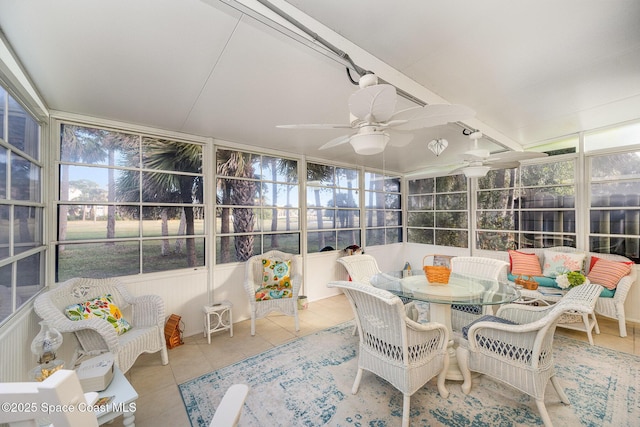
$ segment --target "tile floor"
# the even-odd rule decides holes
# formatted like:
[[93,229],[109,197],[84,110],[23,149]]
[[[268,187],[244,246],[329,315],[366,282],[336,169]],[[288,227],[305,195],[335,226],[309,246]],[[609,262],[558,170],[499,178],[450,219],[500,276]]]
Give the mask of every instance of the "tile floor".
[[[300,332],[295,335],[293,318],[275,313],[257,321],[255,337],[250,335],[250,320],[234,323],[234,336],[230,337],[228,331],[223,331],[213,334],[211,344],[207,344],[207,338],[200,335],[186,337],[183,345],[169,351],[170,364],[162,367],[159,354],[146,354],[141,356],[126,375],[139,395],[135,417],[135,424],[140,427],[153,426],[190,426],[178,388],[178,384],[259,353],[300,336],[304,336],[354,318],[348,302],[343,294],[323,300],[310,303],[308,309],[300,311]],[[640,356],[640,324],[627,323],[627,338],[619,338],[617,322],[603,318],[598,318],[601,334],[594,336],[595,344]],[[556,333],[587,341],[585,333],[558,328]],[[121,416],[110,425],[114,427],[123,426]]]

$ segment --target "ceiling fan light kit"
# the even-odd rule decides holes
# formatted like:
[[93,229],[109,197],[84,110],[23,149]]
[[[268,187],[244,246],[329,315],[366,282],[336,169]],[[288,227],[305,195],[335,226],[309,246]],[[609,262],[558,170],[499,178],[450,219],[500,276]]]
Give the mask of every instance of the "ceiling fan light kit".
[[490,169],[491,169],[490,166],[469,166],[462,169],[462,170],[464,174],[467,178],[480,178],[486,176]]
[[356,153],[362,155],[374,155],[383,152],[390,138],[388,134],[383,132],[379,133],[371,132],[373,133],[361,133],[352,136],[349,141]]

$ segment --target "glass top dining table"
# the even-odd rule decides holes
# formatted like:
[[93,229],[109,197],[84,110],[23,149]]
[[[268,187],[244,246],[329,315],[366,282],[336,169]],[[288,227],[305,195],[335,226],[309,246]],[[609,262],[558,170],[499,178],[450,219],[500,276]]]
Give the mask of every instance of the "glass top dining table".
[[451,273],[447,284],[429,283],[424,273],[408,275],[406,271],[393,271],[374,275],[370,280],[371,285],[377,288],[388,290],[404,299],[415,300],[438,304],[475,305],[499,305],[512,302],[520,298],[520,293],[518,289],[508,282],[502,282],[497,280],[477,277],[471,275],[456,273]]
[[449,380],[461,381],[463,378],[457,363],[455,350],[456,344],[453,339],[454,333],[451,323],[451,305],[486,306],[506,304],[515,301],[521,297],[518,289],[508,282],[502,282],[498,280],[482,278],[458,273],[451,273],[447,284],[430,283],[424,273],[408,275],[406,271],[396,271],[392,272],[375,274],[370,280],[370,284],[374,287],[387,290],[405,300],[423,301],[429,303],[430,309],[429,317],[431,322],[437,322],[446,326],[450,335],[449,350],[450,361],[446,377]]

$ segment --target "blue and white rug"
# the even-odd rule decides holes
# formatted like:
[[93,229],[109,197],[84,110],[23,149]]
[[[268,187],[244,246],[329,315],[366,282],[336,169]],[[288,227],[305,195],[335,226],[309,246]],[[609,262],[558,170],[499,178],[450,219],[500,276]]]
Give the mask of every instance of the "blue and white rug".
[[[217,406],[228,387],[235,383],[245,383],[251,388],[243,409],[240,426],[372,426],[379,427],[400,425],[402,416],[402,394],[383,380],[365,370],[357,395],[352,395],[351,390],[357,368],[358,336],[352,336],[353,322],[347,323],[304,337],[179,385],[192,426],[208,426]],[[614,351],[557,335],[554,347],[557,374],[572,405],[562,404],[550,383],[545,394],[545,403],[555,426],[640,426],[640,357]],[[464,395],[458,382],[446,382],[450,393],[448,400],[440,397],[434,379],[413,395],[411,401],[411,424],[415,426],[530,426],[543,425],[533,399],[508,386],[500,384],[485,376],[475,378],[470,395]]]

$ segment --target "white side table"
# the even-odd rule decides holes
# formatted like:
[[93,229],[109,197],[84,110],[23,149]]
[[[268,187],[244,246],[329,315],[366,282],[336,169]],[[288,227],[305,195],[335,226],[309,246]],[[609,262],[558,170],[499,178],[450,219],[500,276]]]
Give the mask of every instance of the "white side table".
[[137,393],[119,368],[114,367],[114,376],[109,386],[98,394],[99,398],[114,396],[114,398],[105,406],[103,411],[96,411],[99,425],[104,424],[113,420],[118,416],[123,415],[122,425],[129,427],[134,427],[136,405],[135,401],[138,397]]
[[232,303],[226,300],[211,306],[203,306],[204,318],[204,336],[207,336],[209,345],[211,342],[211,333],[223,330],[230,330],[230,336],[233,337]]

